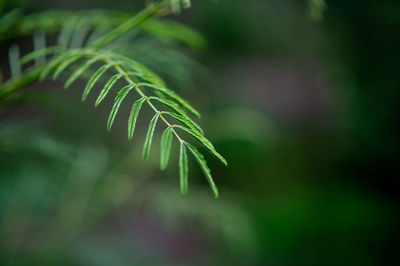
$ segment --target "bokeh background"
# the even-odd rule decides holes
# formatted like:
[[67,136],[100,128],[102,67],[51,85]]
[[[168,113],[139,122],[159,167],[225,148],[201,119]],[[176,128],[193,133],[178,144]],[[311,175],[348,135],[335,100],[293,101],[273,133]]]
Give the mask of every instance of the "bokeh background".
[[[89,104],[80,104],[80,85],[66,92],[61,90],[61,82],[36,83],[0,106],[0,265],[393,265],[397,258],[396,250],[399,216],[397,205],[399,181],[399,122],[400,2],[395,0],[367,1],[327,1],[327,9],[321,14],[310,8],[310,1],[290,0],[230,0],[208,1],[193,0],[191,9],[170,18],[181,21],[199,31],[207,41],[207,45],[194,51],[178,47],[184,54],[163,59],[163,47],[150,52],[160,53],[159,61],[144,62],[160,74],[203,113],[200,123],[211,140],[229,162],[228,168],[207,157],[221,195],[216,201],[198,167],[191,160],[189,194],[184,198],[180,197],[176,155],[165,172],[159,171],[159,129],[149,161],[141,160],[141,150],[149,115],[141,119],[135,141],[131,143],[126,138],[125,117],[120,116],[111,134],[106,133],[106,121],[111,102],[95,109]],[[144,1],[69,0],[20,1],[6,1],[3,11],[19,7],[30,13],[51,9],[71,10],[101,8],[133,13],[144,7]],[[27,37],[2,43],[1,62],[3,73],[7,73],[7,49],[12,42],[29,43]],[[136,57],[141,58],[147,45],[137,46]]]

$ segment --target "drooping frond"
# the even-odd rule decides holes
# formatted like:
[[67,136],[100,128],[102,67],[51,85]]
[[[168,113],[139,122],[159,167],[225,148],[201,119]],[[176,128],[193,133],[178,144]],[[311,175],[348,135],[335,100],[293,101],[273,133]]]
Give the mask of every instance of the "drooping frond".
[[[60,55],[52,60],[43,71],[42,79],[51,75],[55,80],[62,71],[67,73],[74,64],[82,66],[91,65],[90,61],[97,60],[100,64],[89,79],[83,91],[82,101],[86,100],[93,87],[101,78],[109,77],[104,86],[97,97],[96,106],[114,89],[117,91],[107,124],[107,129],[110,130],[121,106],[129,93],[135,93],[138,97],[133,104],[128,123],[128,138],[132,139],[135,126],[141,107],[145,103],[156,113],[150,122],[143,150],[143,157],[147,158],[150,152],[152,140],[157,122],[161,120],[166,128],[161,140],[161,168],[165,169],[168,161],[172,138],[173,134],[181,145],[180,168],[182,194],[186,193],[187,187],[186,183],[187,175],[187,162],[184,145],[191,153],[203,171],[216,197],[219,195],[203,156],[196,148],[187,142],[181,134],[183,133],[192,138],[223,163],[226,164],[226,160],[217,152],[210,141],[204,136],[203,131],[186,112],[190,112],[198,117],[199,113],[189,103],[167,87],[160,77],[144,66],[130,58],[125,57],[113,51],[88,48],[70,50]],[[126,84],[121,88],[112,88],[117,79],[123,79]],[[82,72],[81,68],[77,68],[66,81],[70,81],[72,76],[76,79]]]
[[[85,40],[89,35],[89,41],[96,31],[90,35],[89,30],[94,24],[89,23],[101,23],[90,17],[69,16],[68,21],[74,22],[60,27],[57,45],[53,46],[47,46],[42,32],[36,33],[36,43],[34,47],[34,51],[20,58],[18,46],[12,47],[9,54],[13,75],[11,79],[0,86],[0,98],[36,80],[41,80],[51,77],[54,81],[62,75],[67,77],[63,88],[68,89],[78,78],[87,80],[86,84],[82,91],[82,102],[86,101],[89,95],[94,93],[92,89],[99,85],[103,88],[96,95],[95,107],[101,104],[106,97],[113,97],[114,101],[107,122],[107,131],[111,129],[122,105],[130,94],[135,96],[135,100],[130,104],[131,108],[127,125],[128,139],[132,140],[134,135],[136,123],[140,118],[139,114],[145,103],[155,113],[149,124],[143,150],[143,158],[147,158],[149,154],[156,127],[161,125],[165,128],[161,138],[161,148],[160,169],[166,169],[174,136],[180,145],[179,166],[181,194],[186,195],[188,188],[188,168],[187,149],[202,170],[216,197],[218,197],[218,191],[211,176],[211,172],[203,156],[187,139],[187,136],[196,141],[219,160],[226,165],[226,161],[215,149],[211,142],[205,137],[204,132],[198,124],[191,118],[189,114],[200,117],[199,112],[190,104],[167,86],[163,79],[139,62],[112,49],[105,47],[125,33],[132,29],[146,29],[151,34],[157,35],[156,32],[170,36],[174,36],[174,27],[182,27],[177,24],[160,23],[156,20],[147,20],[153,15],[164,8],[182,4],[188,6],[191,2],[185,1],[164,0],[152,5],[147,9],[135,16],[126,20],[116,28],[104,34],[100,34],[85,44]],[[32,61],[36,63],[21,74],[24,65]],[[33,30],[36,26],[28,26],[20,31],[25,31]],[[10,23],[9,28],[24,25],[20,23]],[[168,25],[175,25],[170,27],[170,33],[166,34]],[[175,38],[181,41],[187,37]],[[150,22],[149,26],[143,26]]]

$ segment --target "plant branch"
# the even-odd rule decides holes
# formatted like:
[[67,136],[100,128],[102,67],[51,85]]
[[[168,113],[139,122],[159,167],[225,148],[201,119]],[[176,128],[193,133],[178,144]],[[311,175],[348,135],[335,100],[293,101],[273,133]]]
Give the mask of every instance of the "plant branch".
[[163,112],[158,110],[151,102],[150,100],[151,100],[149,96],[145,95],[140,88],[138,83],[133,80],[129,75],[129,72],[123,70],[121,66],[117,62],[106,56],[102,56],[102,55],[94,51],[94,55],[99,56],[103,59],[103,61],[113,66],[118,73],[130,84],[132,84],[139,95],[146,98],[146,102],[155,112],[159,114],[159,116],[168,127],[171,127],[171,129],[174,134],[180,143],[184,142],[184,141],[177,133],[173,126],[167,121],[163,115]]

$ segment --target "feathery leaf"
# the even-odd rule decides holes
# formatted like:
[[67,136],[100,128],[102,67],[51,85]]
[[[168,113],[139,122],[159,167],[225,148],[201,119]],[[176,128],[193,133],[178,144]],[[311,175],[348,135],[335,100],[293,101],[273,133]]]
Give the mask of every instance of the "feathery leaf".
[[144,146],[143,151],[143,158],[146,159],[147,159],[148,156],[150,151],[152,140],[156,123],[160,114],[158,111],[155,116],[152,119],[149,125],[148,131],[146,137]]
[[142,97],[133,104],[130,114],[128,124],[128,139],[131,140],[132,140],[136,123],[136,122],[138,115],[143,103],[146,99],[146,97]]
[[97,107],[102,101],[106,96],[118,79],[119,79],[123,76],[119,73],[117,74],[116,74],[110,78],[100,93],[95,103],[95,107]]
[[92,75],[87,84],[84,90],[82,97],[82,101],[83,103],[86,99],[91,90],[94,85],[98,80],[108,69],[111,65],[107,64],[101,67]]
[[180,145],[179,165],[180,175],[180,183],[181,195],[184,196],[187,194],[188,188],[188,161],[187,154],[184,142],[181,142]]
[[160,166],[161,170],[165,170],[167,166],[169,159],[170,152],[171,148],[172,140],[172,128],[168,126],[163,133],[161,139],[161,149]]
[[67,80],[64,85],[64,89],[67,89],[74,81],[94,63],[99,60],[99,57],[93,57],[84,64],[79,67],[76,71],[71,74],[71,75]]
[[41,72],[39,78],[39,80],[42,80],[48,76],[49,74],[53,69],[55,67],[62,62],[71,55],[74,51],[70,50],[57,56],[50,61],[47,65]]
[[218,198],[219,195],[218,190],[212,178],[210,169],[208,167],[203,155],[198,151],[195,147],[188,143],[185,143],[191,153],[196,160],[198,164],[202,170],[210,186],[213,191],[215,198]]
[[115,101],[111,111],[109,117],[107,124],[107,130],[110,131],[116,115],[119,109],[122,102],[125,98],[129,92],[134,86],[135,85],[130,84],[121,89],[117,94],[116,98],[115,96]]
[[[27,18],[20,22],[14,21],[11,27],[1,24],[0,28],[6,33],[6,39],[11,36],[9,31],[15,29],[17,33],[29,32],[34,33],[34,45],[35,51],[20,59],[17,48],[13,48],[10,52],[12,72],[19,74],[22,65],[34,59],[38,64],[33,65],[30,69],[21,73],[23,76],[14,78],[4,84],[0,97],[8,95],[25,85],[38,79],[42,80],[51,73],[54,80],[67,69],[71,73],[64,84],[64,88],[68,88],[77,79],[87,73],[90,68],[100,60],[104,62],[102,66],[94,69],[83,91],[82,101],[86,100],[90,92],[101,77],[108,76],[107,71],[111,68],[115,74],[109,78],[96,99],[95,106],[100,104],[122,77],[127,85],[120,89],[115,97],[107,122],[107,130],[110,131],[116,116],[122,103],[131,90],[135,90],[142,97],[134,102],[130,111],[128,123],[128,138],[132,140],[140,110],[146,100],[155,113],[149,124],[143,150],[144,159],[148,158],[156,125],[160,116],[167,126],[161,137],[160,169],[166,169],[169,160],[173,136],[176,136],[180,143],[179,165],[181,194],[186,196],[188,188],[188,161],[187,148],[195,158],[205,175],[216,197],[218,197],[218,191],[212,179],[210,171],[203,156],[196,148],[185,141],[179,136],[175,128],[179,128],[191,136],[226,165],[225,160],[215,149],[209,140],[205,138],[203,131],[200,126],[189,117],[187,113],[200,117],[199,112],[192,107],[189,103],[174,92],[166,87],[165,83],[159,76],[142,64],[117,52],[102,48],[134,28],[150,35],[169,40],[177,40],[197,47],[204,42],[199,35],[179,23],[156,20],[151,20],[146,24],[141,24],[154,15],[172,5],[176,12],[181,6],[190,7],[190,0],[160,0],[132,18],[120,16],[115,13],[100,14],[95,12],[88,17],[85,12],[80,13],[60,12],[48,12],[53,15],[49,17],[44,14]],[[45,33],[57,32],[62,25],[57,46],[45,48],[46,44]],[[88,38],[88,33],[92,30],[105,33],[93,42],[88,42],[85,47],[80,48]],[[177,122],[171,125],[162,114],[165,114]],[[109,16],[116,18],[113,22],[108,21]],[[55,54],[50,60],[46,60],[49,54]],[[71,65],[78,66],[71,72]],[[145,90],[150,95],[144,95]],[[170,53],[170,57],[177,58]],[[150,89],[144,90],[144,86]]]

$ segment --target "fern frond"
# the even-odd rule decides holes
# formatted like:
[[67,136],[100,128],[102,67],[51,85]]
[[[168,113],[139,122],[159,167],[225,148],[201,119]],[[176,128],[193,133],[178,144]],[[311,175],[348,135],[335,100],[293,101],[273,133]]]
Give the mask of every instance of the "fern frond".
[[[61,31],[57,45],[53,47],[44,47],[39,46],[31,53],[22,58],[21,62],[25,63],[51,54],[55,54],[45,65],[37,63],[28,73],[30,80],[23,80],[22,85],[29,81],[37,79],[41,80],[49,76],[56,80],[63,74],[69,74],[63,88],[68,88],[71,84],[90,70],[92,74],[83,90],[82,103],[86,100],[95,85],[105,80],[103,87],[96,97],[95,106],[99,105],[111,92],[117,82],[123,85],[117,91],[107,122],[107,130],[110,131],[123,102],[131,92],[139,97],[133,104],[129,115],[128,126],[128,139],[132,140],[139,113],[144,103],[156,113],[150,121],[143,149],[143,158],[146,159],[149,155],[157,121],[162,122],[165,128],[161,138],[161,149],[160,168],[165,169],[168,163],[173,137],[177,139],[180,145],[179,165],[180,171],[181,195],[187,194],[188,164],[186,148],[191,153],[201,168],[216,198],[218,195],[218,191],[212,178],[211,173],[202,154],[178,133],[184,133],[192,137],[209,152],[226,165],[226,161],[215,149],[209,140],[205,137],[202,129],[186,112],[199,117],[199,112],[180,96],[166,86],[166,84],[159,76],[142,64],[113,50],[102,48],[133,28],[141,26],[153,15],[166,6],[173,4],[173,0],[162,0],[134,17],[129,19],[113,30],[99,38],[91,44],[81,47],[84,38],[87,34],[89,27],[93,21],[89,18],[82,20],[76,17],[70,17],[74,26],[66,25]],[[22,84],[13,84],[17,81],[12,80],[5,84],[6,94]],[[178,1],[179,3],[188,5],[189,1]],[[76,31],[76,25],[81,25],[80,29]],[[0,98],[4,89],[0,87]],[[19,55],[13,59],[19,61]]]
[[[217,152],[211,142],[205,137],[202,129],[186,114],[185,110],[192,112],[195,110],[190,104],[171,90],[160,86],[166,84],[158,76],[141,64],[129,58],[108,50],[96,50],[89,48],[83,48],[79,50],[75,49],[73,53],[68,53],[68,56],[61,61],[55,57],[56,63],[52,67],[49,74],[59,70],[60,66],[78,57],[82,60],[86,60],[83,65],[96,58],[99,62],[103,62],[102,66],[93,74],[84,90],[84,100],[99,78],[111,75],[103,89],[100,92],[96,102],[97,104],[103,100],[109,93],[112,87],[118,79],[123,78],[126,85],[118,91],[111,110],[107,124],[107,129],[110,130],[122,103],[129,93],[133,90],[141,97],[133,104],[128,123],[128,138],[132,140],[135,125],[142,105],[146,102],[152,110],[156,113],[150,123],[143,150],[143,157],[147,158],[149,154],[156,124],[159,119],[163,121],[167,129],[164,131],[162,139],[161,160],[160,166],[164,169],[167,164],[169,151],[171,143],[169,133],[170,130],[171,136],[175,135],[180,143],[184,143],[201,167],[216,197],[218,194],[215,185],[210,179],[211,175],[203,156],[191,145],[180,136],[178,130],[183,132],[193,138],[207,150],[223,163],[226,164],[226,160]],[[168,108],[170,111],[157,109],[158,105]],[[181,124],[170,123],[167,117],[171,118]],[[180,168],[182,173],[186,172],[182,161]],[[155,94],[160,93],[161,95],[151,95],[144,93],[146,92]],[[67,67],[64,71],[68,71]]]

